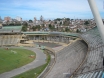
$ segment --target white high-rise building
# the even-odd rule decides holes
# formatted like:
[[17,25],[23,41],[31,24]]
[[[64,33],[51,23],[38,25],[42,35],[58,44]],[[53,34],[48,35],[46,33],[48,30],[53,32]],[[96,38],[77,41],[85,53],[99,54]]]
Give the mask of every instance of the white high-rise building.
[[16,18],[17,21],[22,21],[22,18],[18,16]]
[[35,16],[34,18],[34,23],[35,25],[37,20]]
[[43,16],[41,14],[40,21],[43,21]]

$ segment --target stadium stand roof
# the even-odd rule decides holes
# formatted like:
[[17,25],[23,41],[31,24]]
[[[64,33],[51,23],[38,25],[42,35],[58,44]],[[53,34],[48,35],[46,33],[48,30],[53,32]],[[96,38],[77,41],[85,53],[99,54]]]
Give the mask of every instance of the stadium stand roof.
[[0,29],[0,33],[17,33],[21,32],[22,26],[4,26]]
[[34,32],[22,32],[23,34],[30,35],[52,35],[65,36],[73,36],[78,37],[78,34],[76,33],[72,33],[60,32],[46,32],[36,31]]

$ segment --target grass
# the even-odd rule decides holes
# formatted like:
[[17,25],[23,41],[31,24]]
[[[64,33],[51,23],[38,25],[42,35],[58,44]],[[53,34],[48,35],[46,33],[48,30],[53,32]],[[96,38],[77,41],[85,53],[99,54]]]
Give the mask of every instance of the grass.
[[37,78],[39,75],[46,67],[50,61],[50,56],[46,51],[45,53],[47,56],[47,58],[46,62],[47,60],[46,64],[43,65],[36,68],[35,68],[23,73],[13,77],[11,78]]
[[[12,70],[16,68],[18,68],[31,62],[35,59],[36,55],[35,53],[29,50],[16,48],[11,48],[7,50],[4,48],[0,48],[0,74],[4,72],[6,72]],[[30,57],[30,55],[34,55],[34,57]]]

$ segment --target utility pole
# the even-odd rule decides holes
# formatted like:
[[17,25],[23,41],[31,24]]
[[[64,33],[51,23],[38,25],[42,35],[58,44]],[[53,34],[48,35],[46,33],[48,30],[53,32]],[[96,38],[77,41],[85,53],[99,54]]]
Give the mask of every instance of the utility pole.
[[[99,12],[96,4],[94,0],[88,0],[90,7],[94,17],[96,23],[101,36],[103,43],[104,45],[104,26]],[[103,55],[104,57],[104,52]],[[103,49],[103,51],[104,51],[104,50]]]

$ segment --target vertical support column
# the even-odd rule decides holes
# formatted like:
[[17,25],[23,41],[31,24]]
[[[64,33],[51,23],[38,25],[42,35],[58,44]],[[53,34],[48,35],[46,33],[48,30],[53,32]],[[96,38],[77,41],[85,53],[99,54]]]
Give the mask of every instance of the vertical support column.
[[49,43],[49,39],[50,39],[48,34],[47,36],[47,40]]
[[39,34],[38,43],[40,40],[40,36]]
[[[94,0],[88,0],[89,4],[93,14],[95,20],[98,28],[101,36],[102,37],[103,45],[104,43],[104,26],[100,15],[98,9]],[[104,55],[104,48],[103,50],[103,57]]]
[[51,43],[51,36],[49,36],[50,39],[49,40]]

